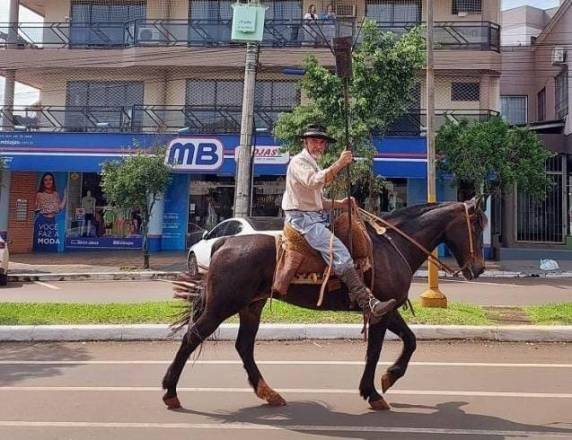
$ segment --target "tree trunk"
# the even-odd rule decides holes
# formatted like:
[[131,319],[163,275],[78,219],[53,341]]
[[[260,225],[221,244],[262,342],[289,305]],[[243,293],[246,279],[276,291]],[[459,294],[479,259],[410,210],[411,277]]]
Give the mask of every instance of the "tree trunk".
[[142,224],[143,230],[143,268],[145,269],[149,269],[150,267],[150,257],[148,237],[148,220],[144,219]]

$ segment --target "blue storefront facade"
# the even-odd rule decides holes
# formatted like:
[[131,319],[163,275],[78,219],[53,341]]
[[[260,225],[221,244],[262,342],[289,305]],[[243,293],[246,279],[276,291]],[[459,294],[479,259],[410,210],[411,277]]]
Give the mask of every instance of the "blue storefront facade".
[[[99,185],[99,173],[104,162],[118,159],[137,149],[150,149],[162,145],[169,146],[166,159],[173,171],[170,187],[156,205],[150,223],[150,237],[153,250],[183,250],[187,247],[189,234],[195,226],[205,228],[231,215],[238,135],[186,136],[148,134],[0,132],[0,154],[6,163],[0,200],[0,233],[28,241],[28,246],[13,246],[16,251],[59,252],[87,249],[138,249],[141,245],[138,212],[111,213],[106,209],[104,196]],[[375,171],[387,179],[390,188],[383,211],[423,202],[426,198],[426,143],[423,137],[388,137],[374,140],[378,153],[374,160]],[[257,211],[254,215],[280,215],[279,205],[288,159],[279,149],[279,143],[270,136],[257,136],[254,182]],[[440,183],[440,200],[456,199],[456,191],[446,183]]]

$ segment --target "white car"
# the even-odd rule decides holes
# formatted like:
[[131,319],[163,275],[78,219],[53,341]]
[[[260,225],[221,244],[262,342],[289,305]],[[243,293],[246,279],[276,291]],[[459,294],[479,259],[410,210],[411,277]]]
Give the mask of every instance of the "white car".
[[0,235],[0,286],[4,286],[7,284],[8,278],[9,255],[8,246],[4,240]]
[[190,275],[193,276],[199,273],[203,273],[207,271],[210,263],[211,249],[214,243],[220,238],[228,236],[258,234],[273,235],[277,235],[282,232],[284,222],[284,218],[272,217],[248,217],[244,218],[231,218],[223,221],[217,225],[210,231],[205,231],[201,240],[196,243],[189,249],[187,257],[187,265]]

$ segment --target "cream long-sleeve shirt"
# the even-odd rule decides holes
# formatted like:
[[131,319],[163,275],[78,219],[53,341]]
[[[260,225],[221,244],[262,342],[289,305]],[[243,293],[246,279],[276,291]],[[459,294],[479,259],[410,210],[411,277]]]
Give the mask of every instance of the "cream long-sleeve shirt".
[[285,191],[282,202],[282,209],[285,211],[291,210],[310,211],[319,211],[323,210],[323,203],[322,190],[326,182],[326,170],[322,170],[316,161],[304,147],[301,153],[294,156],[291,160],[287,170]]

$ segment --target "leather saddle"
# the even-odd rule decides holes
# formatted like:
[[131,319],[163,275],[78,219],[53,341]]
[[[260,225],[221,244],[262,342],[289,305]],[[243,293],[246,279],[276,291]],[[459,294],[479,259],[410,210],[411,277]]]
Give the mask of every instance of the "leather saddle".
[[[326,290],[331,291],[341,288],[342,284],[332,271],[328,272],[328,267],[320,254],[310,246],[302,235],[289,225],[285,224],[282,234],[276,237],[277,263],[274,276],[272,291],[281,295],[286,295],[290,286],[295,284],[320,285],[327,281]],[[364,225],[356,214],[352,214],[352,256],[358,272],[364,276],[373,269],[373,245]],[[343,213],[334,220],[333,230],[335,235],[349,248],[349,217],[347,213]]]

